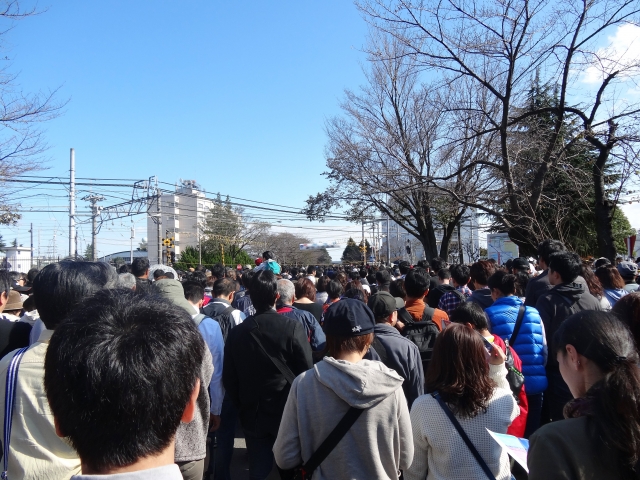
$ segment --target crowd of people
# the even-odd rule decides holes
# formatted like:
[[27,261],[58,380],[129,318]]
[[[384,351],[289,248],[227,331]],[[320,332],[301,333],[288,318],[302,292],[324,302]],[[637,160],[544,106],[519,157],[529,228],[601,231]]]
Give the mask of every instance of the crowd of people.
[[275,466],[282,479],[498,479],[527,478],[527,474],[492,437],[491,432],[529,439],[528,479],[640,479],[640,279],[636,262],[602,259],[586,262],[555,239],[539,244],[536,258],[517,258],[501,265],[491,260],[449,266],[443,259],[386,266],[287,267],[267,251],[252,265],[196,267],[185,273],[138,258],[118,269],[105,263],[66,260],[24,273],[0,271],[0,399],[3,415],[3,479],[230,480],[236,430],[239,424],[245,437],[250,480],[267,479]]

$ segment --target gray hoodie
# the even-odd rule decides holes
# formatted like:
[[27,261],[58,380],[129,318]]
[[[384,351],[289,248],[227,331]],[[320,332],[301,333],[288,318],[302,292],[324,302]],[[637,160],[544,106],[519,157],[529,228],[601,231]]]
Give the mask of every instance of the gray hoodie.
[[395,372],[379,362],[366,360],[355,363],[326,357],[313,368],[303,373],[294,380],[288,398],[273,451],[277,465],[283,469],[292,469],[307,461],[336,425],[351,406],[366,409],[336,447],[313,474],[314,480],[327,479],[398,479],[400,469],[407,469],[412,462],[414,449],[408,408],[402,388],[403,379]]

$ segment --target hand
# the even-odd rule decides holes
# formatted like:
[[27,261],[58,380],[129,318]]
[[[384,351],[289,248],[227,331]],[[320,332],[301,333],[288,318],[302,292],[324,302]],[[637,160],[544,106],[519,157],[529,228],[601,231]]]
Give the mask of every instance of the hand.
[[488,360],[491,365],[500,365],[505,363],[506,356],[502,349],[494,343],[491,345],[492,349],[489,355],[489,360]]
[[395,325],[394,325],[396,329],[400,332],[402,332],[405,326],[403,322],[399,320],[398,319]]
[[220,415],[218,415],[210,414],[210,423],[209,432],[213,432],[219,429],[221,421],[221,419]]

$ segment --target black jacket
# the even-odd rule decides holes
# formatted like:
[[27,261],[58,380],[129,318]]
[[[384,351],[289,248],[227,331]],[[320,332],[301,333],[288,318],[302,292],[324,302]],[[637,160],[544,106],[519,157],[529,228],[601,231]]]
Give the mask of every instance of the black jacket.
[[439,301],[444,294],[451,291],[455,291],[455,286],[448,284],[443,284],[438,286],[434,289],[429,291],[427,298],[427,303],[430,307],[434,308],[438,308]]
[[[525,292],[525,305],[528,306],[535,307],[539,298],[554,287],[549,282],[548,273],[548,269],[537,276],[530,279]],[[584,286],[587,291],[588,289],[586,282],[581,276],[578,276],[574,282]]]
[[303,325],[297,321],[278,314],[273,310],[250,317],[230,331],[225,347],[223,370],[223,382],[226,392],[239,410],[239,416],[244,429],[257,434],[270,434],[276,436],[290,388],[290,384],[269,357],[265,355],[251,335],[251,331],[256,330],[262,344],[269,354],[278,358],[287,365],[295,376],[313,367],[311,349]]
[[237,310],[230,305],[225,303],[215,302],[216,298],[214,302],[210,302],[201,310],[203,314],[219,323],[223,336],[224,343],[226,343],[230,330],[236,326],[235,321],[232,316],[232,311]]
[[599,300],[590,294],[576,279],[576,282],[556,285],[538,299],[535,307],[539,312],[544,325],[549,351],[547,366],[547,371],[558,371],[558,364],[556,360],[556,353],[553,343],[553,336],[562,322],[572,315],[584,310],[602,310]]

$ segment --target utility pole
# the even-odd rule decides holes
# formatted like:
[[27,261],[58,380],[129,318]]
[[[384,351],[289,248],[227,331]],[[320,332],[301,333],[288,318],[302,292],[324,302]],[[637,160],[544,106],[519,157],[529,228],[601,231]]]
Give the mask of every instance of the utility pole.
[[158,187],[158,182],[156,177],[156,194],[157,210],[156,208],[157,214],[157,246],[158,264],[163,264],[162,257],[162,246],[161,242],[162,234],[162,227],[161,204],[161,193]]
[[135,235],[135,229],[133,224],[133,220],[130,222],[132,223],[131,230],[130,243],[131,241],[130,250],[130,264],[132,264],[133,260],[133,242]]
[[362,222],[362,245],[361,249],[363,253],[363,267],[366,263],[366,252],[365,233],[364,235],[365,229],[365,222],[363,217]]
[[70,184],[69,197],[70,201],[69,208],[69,256],[76,258],[77,256],[77,248],[74,256],[74,249],[73,249],[75,234],[75,160],[75,152],[72,147],[70,150]]
[[31,223],[30,226],[30,231],[29,229],[30,235],[31,244],[30,253],[30,266],[33,267],[33,259],[34,261],[33,254],[34,250],[33,241],[33,223]]
[[91,194],[86,196],[81,199],[90,202],[92,213],[92,261],[96,262],[98,250],[97,249],[97,218],[99,214],[100,208],[97,203],[104,200],[104,196]]
[[387,244],[387,259],[389,267],[391,264],[391,257],[390,259],[391,254],[390,241],[391,241],[390,228],[390,220],[389,215],[387,215],[386,224]]

